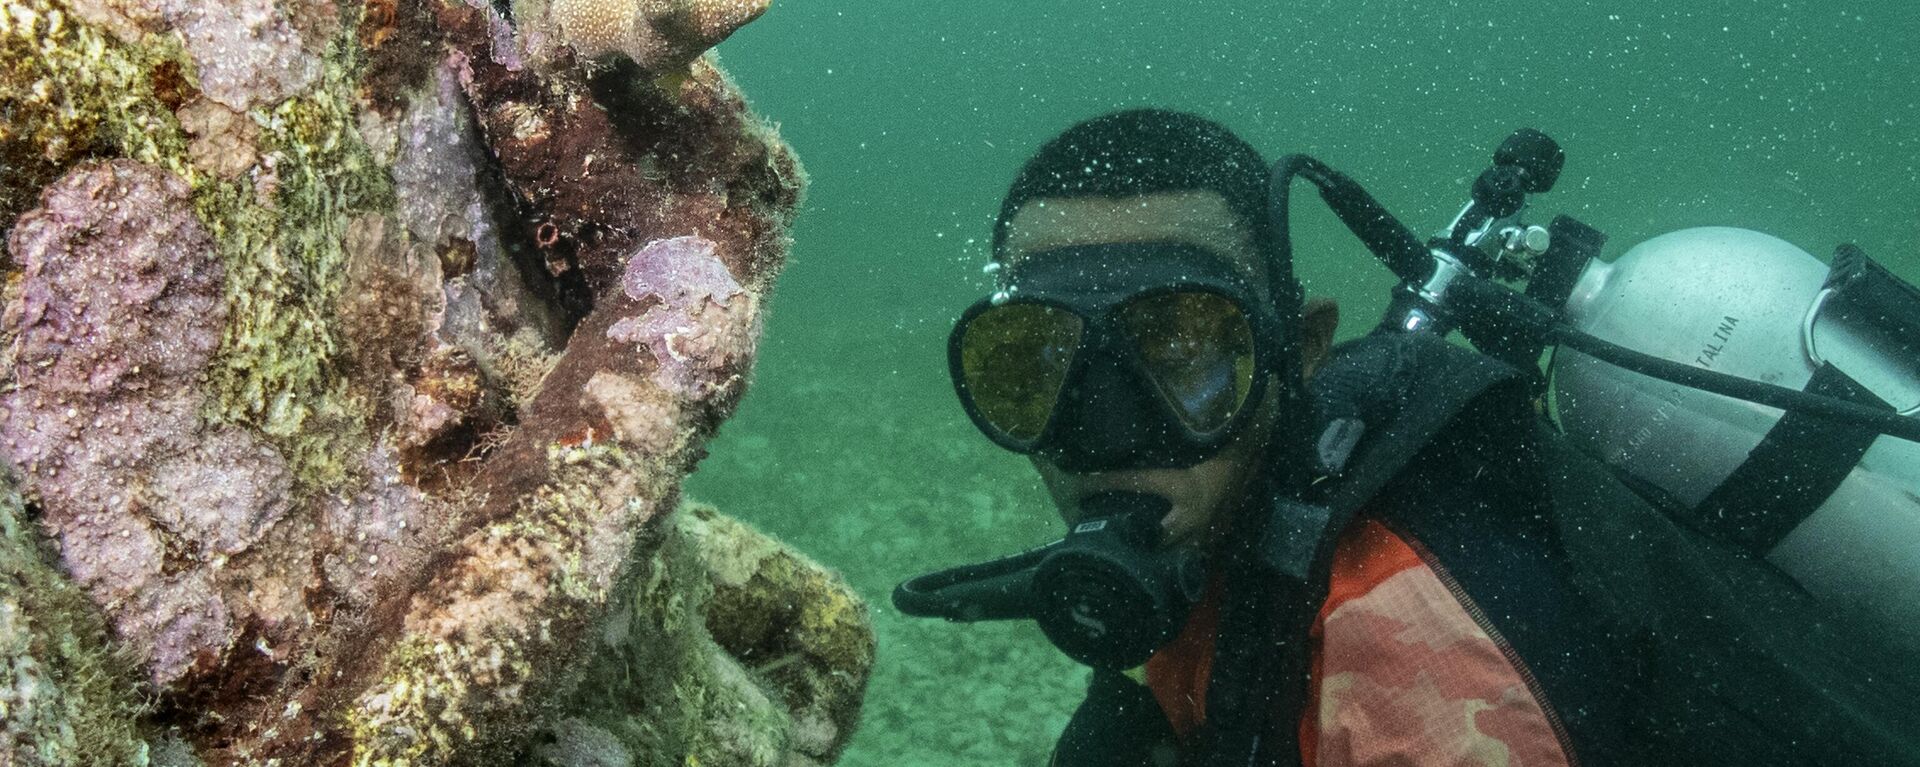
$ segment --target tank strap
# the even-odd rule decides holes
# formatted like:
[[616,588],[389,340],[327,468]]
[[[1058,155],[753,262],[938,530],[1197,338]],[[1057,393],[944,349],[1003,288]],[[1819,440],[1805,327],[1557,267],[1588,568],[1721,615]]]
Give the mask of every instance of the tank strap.
[[[1764,555],[1819,508],[1845,479],[1879,435],[1860,427],[1788,410],[1733,472],[1694,509],[1695,523],[1706,532]],[[1891,410],[1890,406],[1830,363],[1822,365],[1815,372],[1804,391]]]
[[1912,353],[1920,343],[1920,288],[1900,278],[1872,259],[1859,247],[1849,243],[1837,247],[1825,287],[1837,291],[1835,312],[1841,316],[1854,315],[1865,321],[1884,326],[1890,337],[1901,343],[1907,353]]

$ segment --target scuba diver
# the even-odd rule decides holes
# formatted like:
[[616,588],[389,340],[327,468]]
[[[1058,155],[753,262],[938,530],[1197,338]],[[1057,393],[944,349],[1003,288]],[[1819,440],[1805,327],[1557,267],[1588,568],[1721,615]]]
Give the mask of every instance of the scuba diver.
[[[1416,242],[1353,182],[1311,159],[1293,155],[1270,170],[1256,150],[1220,125],[1187,113],[1142,108],[1088,119],[1044,144],[1014,178],[993,231],[994,292],[963,312],[949,341],[950,370],[967,415],[997,445],[1029,457],[1070,530],[1064,539],[1003,559],[931,573],[901,584],[894,601],[906,613],[958,620],[1032,619],[1065,654],[1093,668],[1087,695],[1058,741],[1053,765],[1920,764],[1920,657],[1903,637],[1871,629],[1812,594],[1764,552],[1686,522],[1669,493],[1586,454],[1542,415],[1541,344],[1550,341],[1605,356],[1607,344],[1517,330],[1530,300],[1478,284],[1468,262],[1440,281],[1430,272],[1411,282],[1376,332],[1335,347],[1338,312],[1331,300],[1306,300],[1292,270],[1285,189],[1296,176],[1313,181],[1341,219],[1395,267],[1445,254]],[[1533,145],[1475,198],[1551,186],[1560,157]],[[1880,410],[1806,395],[1783,402],[1900,431]],[[1514,214],[1485,205],[1464,210],[1454,229],[1486,231]],[[1449,280],[1487,308],[1476,323],[1440,300]],[[1583,230],[1557,220],[1552,233],[1577,251]],[[1444,340],[1451,328],[1469,329],[1482,354]],[[1576,274],[1542,274],[1534,279],[1571,293]],[[1531,242],[1522,228],[1509,233],[1516,249]]]

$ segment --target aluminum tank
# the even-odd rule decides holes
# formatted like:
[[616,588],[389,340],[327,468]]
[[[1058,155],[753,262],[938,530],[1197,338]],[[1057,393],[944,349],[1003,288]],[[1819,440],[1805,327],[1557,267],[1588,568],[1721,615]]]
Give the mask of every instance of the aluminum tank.
[[[1750,229],[1716,228],[1685,229],[1643,242],[1612,263],[1595,262],[1582,274],[1565,307],[1573,325],[1604,340],[1667,359],[1795,389],[1805,388],[1823,358],[1903,413],[1920,412],[1920,363],[1901,340],[1825,309],[1827,266],[1802,248]],[[1562,426],[1576,444],[1625,472],[1661,488],[1687,507],[1696,507],[1742,464],[1783,414],[1779,410],[1690,389],[1620,369],[1563,347],[1551,365],[1554,402]],[[1897,634],[1920,641],[1920,445],[1883,436],[1874,442],[1824,503],[1763,553],[1817,597],[1857,612]]]

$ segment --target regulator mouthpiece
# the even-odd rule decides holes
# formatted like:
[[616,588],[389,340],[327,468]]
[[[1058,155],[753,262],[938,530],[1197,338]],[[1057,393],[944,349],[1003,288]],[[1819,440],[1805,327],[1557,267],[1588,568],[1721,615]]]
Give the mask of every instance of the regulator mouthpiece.
[[1145,493],[1112,492],[1093,495],[1083,501],[1081,519],[1063,539],[1004,559],[931,573],[902,583],[894,592],[895,607],[910,615],[958,621],[1034,619],[1048,639],[1072,659],[1094,668],[1120,670],[1138,666],[1178,633],[1208,581],[1204,561],[1196,552],[1163,549],[1160,523],[1172,505],[1166,498]]
[[1066,538],[1073,543],[1043,561],[1034,575],[1033,588],[1041,609],[1037,616],[1040,628],[1058,648],[1077,661],[1096,668],[1121,670],[1139,665],[1177,634],[1205,585],[1206,572],[1198,554],[1161,550],[1161,520],[1172,506],[1166,499],[1149,494],[1113,492],[1095,495],[1083,501],[1083,519]]

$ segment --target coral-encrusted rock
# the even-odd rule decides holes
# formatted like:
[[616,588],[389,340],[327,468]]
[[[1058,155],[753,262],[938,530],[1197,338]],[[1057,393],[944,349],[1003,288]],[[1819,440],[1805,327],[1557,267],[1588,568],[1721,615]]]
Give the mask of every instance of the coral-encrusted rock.
[[565,767],[581,764],[724,764],[745,767],[801,767],[833,763],[857,722],[860,698],[874,657],[874,635],[862,605],[849,586],[836,575],[779,542],[702,504],[688,503],[675,512],[631,602],[615,613],[595,640],[599,650],[587,679],[566,707],[570,716],[550,728],[551,745],[540,749],[541,764]]
[[[0,595],[0,764],[60,763],[43,747],[81,725],[110,742],[83,763],[397,765],[528,763],[538,757],[613,764],[677,763],[687,753],[641,749],[649,720],[597,721],[572,704],[596,662],[652,663],[656,647],[700,647],[666,688],[597,688],[601,700],[638,701],[710,748],[708,763],[828,760],[846,740],[871,652],[858,601],[816,567],[771,553],[711,584],[717,605],[746,629],[706,628],[646,588],[682,478],[741,395],[803,177],[791,152],[701,51],[765,3],[663,0],[629,4],[630,20],[663,35],[677,78],[607,59],[583,68],[540,13],[512,23],[489,2],[370,0],[346,30],[333,0],[0,0],[0,110],[19,119],[0,127],[0,226],[10,227],[0,328],[0,453],[31,507],[0,517],[0,569],[69,595],[56,612],[23,620],[13,605],[52,603]],[[47,635],[91,620],[120,638],[119,673],[95,674],[80,642],[49,652]],[[57,550],[59,569],[17,567],[16,542]],[[659,640],[615,647],[596,641],[618,630]],[[715,703],[700,716],[673,708],[683,693]],[[18,708],[22,689],[58,705]],[[151,700],[148,716],[112,700]],[[48,667],[82,680],[49,685]],[[759,652],[794,658],[757,667]],[[89,725],[116,714],[123,728]]]
[[193,213],[186,183],[164,171],[125,160],[80,167],[45,192],[41,207],[22,216],[11,234],[10,251],[24,266],[21,298],[5,310],[17,388],[5,396],[5,451],[45,510],[43,525],[57,538],[70,571],[107,611],[116,631],[147,658],[153,681],[165,684],[217,659],[233,640],[233,615],[221,593],[221,563],[247,549],[287,512],[290,477],[280,454],[257,437],[233,427],[203,428],[199,421],[201,376],[212,360],[225,319],[221,267],[210,238]]
[[[439,18],[466,55],[465,90],[509,188],[517,193],[523,217],[540,223],[534,239],[587,306],[566,348],[520,413],[520,426],[489,454],[475,479],[485,502],[411,603],[376,681],[355,700],[351,720],[356,765],[432,762],[449,754],[494,752],[528,734],[523,708],[578,684],[585,641],[635,587],[635,551],[652,551],[645,533],[674,502],[677,480],[705,435],[736,403],[751,354],[752,331],[694,334],[701,342],[722,338],[734,348],[685,346],[678,350],[696,382],[728,385],[679,386],[680,376],[655,377],[666,366],[638,349],[647,339],[617,340],[612,327],[674,297],[669,313],[698,313],[729,331],[741,319],[748,328],[785,245],[784,228],[797,199],[799,172],[783,145],[747,114],[739,96],[717,71],[697,65],[675,104],[630,92],[598,99],[582,80],[552,79],[496,55],[499,18],[489,8],[446,5]],[[653,251],[638,269],[630,267],[651,241],[697,236]],[[615,126],[614,114],[624,114],[647,139]],[[682,271],[697,283],[684,290],[667,284]]]
[[682,509],[680,529],[697,543],[714,594],[704,609],[708,631],[729,656],[754,669],[754,680],[782,701],[790,721],[789,749],[817,763],[830,763],[839,753],[859,720],[860,701],[875,654],[873,631],[862,601],[839,576],[789,547],[707,505],[690,504]]

